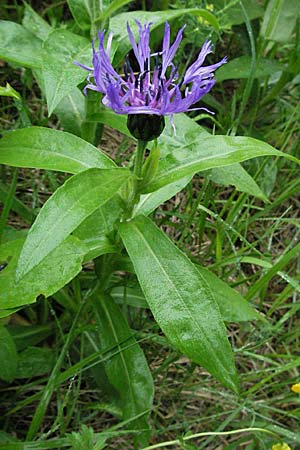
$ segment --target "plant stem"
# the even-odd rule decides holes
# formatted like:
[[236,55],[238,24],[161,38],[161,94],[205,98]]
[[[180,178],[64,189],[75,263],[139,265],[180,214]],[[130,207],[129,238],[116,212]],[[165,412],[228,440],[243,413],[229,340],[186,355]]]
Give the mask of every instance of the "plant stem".
[[147,141],[139,140],[138,141],[136,155],[133,172],[135,176],[133,180],[132,187],[132,191],[129,196],[127,210],[126,208],[125,218],[131,218],[134,207],[138,202],[140,197],[139,190],[141,184],[142,178],[142,172],[144,157],[145,150],[147,145]]

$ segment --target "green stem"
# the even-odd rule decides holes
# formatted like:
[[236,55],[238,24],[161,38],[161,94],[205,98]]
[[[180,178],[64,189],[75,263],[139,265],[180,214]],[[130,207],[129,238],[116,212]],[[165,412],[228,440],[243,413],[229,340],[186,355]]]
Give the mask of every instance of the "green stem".
[[134,207],[138,202],[140,198],[139,190],[141,185],[142,179],[142,171],[144,159],[144,155],[147,144],[148,141],[138,140],[138,142],[135,161],[133,173],[134,173],[135,177],[132,184],[132,191],[129,197],[127,209],[125,214],[125,218],[131,218]]
[[139,140],[138,139],[137,151],[134,168],[134,174],[138,177],[136,178],[140,179],[142,175],[142,171],[144,156],[145,150],[147,145],[147,141]]

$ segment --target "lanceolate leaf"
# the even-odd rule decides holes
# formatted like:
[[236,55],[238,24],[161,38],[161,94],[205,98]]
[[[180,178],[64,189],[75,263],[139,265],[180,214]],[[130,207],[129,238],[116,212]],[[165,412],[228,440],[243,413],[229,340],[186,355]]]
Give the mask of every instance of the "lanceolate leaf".
[[79,27],[84,30],[88,30],[90,28],[92,15],[91,11],[92,5],[90,1],[80,0],[67,0],[68,5],[75,20]]
[[209,285],[213,292],[219,307],[223,320],[227,322],[236,322],[256,320],[265,320],[263,316],[258,313],[249,302],[243,298],[240,294],[226,283],[220,279],[212,272],[207,269],[197,265],[196,268]]
[[205,280],[189,260],[168,238],[163,232],[156,227],[150,219],[141,216],[131,221],[120,224],[119,229],[123,241],[132,261],[143,292],[155,318],[166,335],[175,346],[195,362],[202,365],[227,387],[237,392],[237,377],[231,348],[227,339],[225,327],[211,289]]
[[18,167],[32,167],[72,173],[77,173],[93,167],[104,168],[112,168],[116,165],[107,156],[92,145],[78,137],[68,133],[52,129],[40,127],[31,127],[17,130],[6,133],[0,141],[0,164],[5,164]]
[[1,20],[0,23],[0,58],[6,61],[30,68],[37,68],[42,66],[42,41],[29,31],[24,28],[23,26],[13,22]]
[[74,88],[67,96],[62,99],[55,109],[54,113],[58,116],[62,128],[66,131],[79,136],[81,135],[81,127],[85,117],[85,100],[84,95],[78,88]]
[[139,202],[136,206],[134,210],[134,216],[141,215],[141,214],[147,216],[153,211],[160,205],[175,195],[185,187],[190,181],[192,177],[189,176],[167,185],[161,188],[154,192],[142,195]]
[[62,29],[52,31],[44,43],[43,48],[43,71],[49,116],[53,111],[63,98],[69,94],[76,86],[86,78],[86,72],[74,64],[75,61],[79,61],[84,64],[90,65],[92,57],[92,50],[90,41],[85,38]]
[[197,172],[218,167],[226,166],[260,156],[284,156],[295,161],[298,161],[290,155],[282,153],[266,143],[253,138],[247,137],[215,136],[204,136],[191,142],[187,145],[180,147],[168,154],[161,160],[157,174],[154,180],[145,188],[145,192],[150,192],[156,190],[185,176],[193,175]]
[[77,275],[81,270],[83,259],[88,250],[84,244],[77,238],[70,236],[53,251],[27,275],[17,284],[15,282],[15,273],[19,255],[25,240],[24,238],[10,241],[0,246],[0,261],[8,264],[0,273],[0,318],[15,312],[13,309],[28,304],[33,303],[39,295],[43,295],[47,297],[55,293]]
[[[111,350],[112,355],[105,364],[105,370],[109,381],[119,394],[121,406],[123,413],[123,420],[133,418],[145,412],[145,415],[130,423],[130,427],[146,431],[150,427],[147,421],[152,407],[154,387],[152,377],[145,357],[141,349],[133,336],[129,327],[119,308],[114,302],[112,298],[99,293],[95,297],[95,313],[103,351],[107,350]],[[147,431],[136,437],[139,449],[148,444],[149,433]]]
[[38,264],[68,236],[90,215],[97,209],[111,199],[117,192],[122,185],[131,175],[127,169],[114,169],[108,170],[107,169],[89,169],[72,177],[62,186],[56,191],[44,205],[28,234],[27,238],[20,256],[17,272],[18,281]]
[[[197,265],[194,265],[213,291],[214,296],[219,308],[222,318],[226,322],[237,322],[257,320],[261,320],[265,321],[265,318],[256,311],[249,301],[245,300],[235,289],[231,288],[228,284],[217,277],[214,273],[207,269]],[[149,308],[148,304],[144,296],[140,290],[136,288],[130,288],[126,286],[120,286],[113,288],[112,295],[116,302],[117,303],[125,303],[131,306],[141,308]],[[123,266],[117,266],[117,270],[126,270],[135,273],[133,268],[127,260],[125,260]]]
[[256,197],[261,199],[266,202],[268,202],[268,199],[256,182],[251,176],[243,167],[241,164],[235,164],[223,167],[219,167],[212,170],[209,176],[211,180],[219,184],[226,185],[233,185],[240,191],[245,192]]
[[37,37],[43,41],[47,38],[49,34],[53,29],[38,13],[34,11],[28,3],[25,3],[24,8],[24,17],[22,23],[25,28],[32,33]]

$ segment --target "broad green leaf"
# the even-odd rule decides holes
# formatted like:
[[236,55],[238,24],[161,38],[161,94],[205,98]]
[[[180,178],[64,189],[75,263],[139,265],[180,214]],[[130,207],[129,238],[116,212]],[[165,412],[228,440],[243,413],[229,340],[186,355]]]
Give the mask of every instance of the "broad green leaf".
[[54,355],[51,349],[46,348],[34,347],[28,346],[24,351],[19,354],[17,369],[16,374],[16,378],[22,379],[23,378],[29,378],[46,374],[50,372],[53,368],[55,360]]
[[100,7],[99,9],[100,2],[92,0],[67,0],[68,5],[75,20],[79,27],[83,30],[89,30],[94,17],[100,14]]
[[124,183],[131,175],[127,169],[112,169],[108,170],[95,168],[89,169],[74,176],[67,180],[48,200],[44,205],[41,210],[28,234],[20,256],[17,272],[17,279],[19,280],[39,263],[53,250],[61,243],[90,215],[96,210],[110,200]]
[[83,263],[87,262],[99,256],[110,253],[114,253],[118,252],[117,248],[113,245],[111,241],[105,236],[101,236],[93,239],[87,239],[83,241],[87,248],[88,248],[88,252],[86,254]]
[[221,315],[224,321],[229,322],[238,322],[256,320],[264,320],[263,316],[258,313],[248,301],[243,298],[240,294],[226,283],[221,280],[213,273],[207,269],[197,265],[195,266],[199,272],[206,281],[212,290],[219,307]]
[[104,205],[96,209],[95,212],[88,217],[74,230],[73,234],[83,241],[103,236],[109,234],[113,230],[113,226],[117,219],[120,215],[122,210],[118,198],[114,197]]
[[0,20],[0,58],[6,61],[14,63],[18,65],[33,68],[42,67],[42,41],[22,26],[13,22]]
[[[230,28],[234,25],[238,25],[245,22],[245,15],[241,6],[240,1],[236,0],[231,2],[224,2],[224,8],[218,11],[216,15],[220,23],[221,30],[222,29]],[[262,6],[258,4],[257,0],[243,0],[243,5],[244,9],[249,20],[253,20],[263,16],[264,10]]]
[[60,124],[63,130],[79,136],[81,135],[81,126],[85,118],[85,99],[83,94],[78,88],[74,88],[68,95],[62,99],[55,109],[54,112],[58,117],[60,121]]
[[[148,419],[152,407],[154,387],[152,377],[147,362],[143,353],[132,334],[130,329],[118,306],[113,302],[112,298],[99,294],[95,298],[94,309],[101,342],[103,351],[113,350],[113,355],[109,358],[105,364],[105,370],[109,381],[119,394],[121,406],[123,413],[123,420],[132,418],[144,412],[144,415],[130,424],[130,428],[135,428],[139,430],[149,430]],[[136,437],[136,442],[140,448],[148,444],[149,434],[147,431]]]
[[160,205],[175,195],[183,189],[190,181],[192,177],[189,176],[167,185],[161,188],[154,192],[142,195],[141,196],[139,202],[136,206],[134,210],[134,216],[143,215],[147,216],[152,212]]
[[[191,119],[185,114],[179,114],[174,117],[174,121],[176,128],[176,136],[168,120],[164,132],[159,139],[159,145],[162,159],[168,157],[169,154],[180,153],[180,148],[191,146],[193,147],[205,137],[211,137],[211,135]],[[213,181],[226,185],[233,185],[242,192],[246,192],[256,196],[266,201],[264,194],[257,184],[239,163],[236,164],[212,169],[211,172],[203,175],[212,177]],[[139,209],[139,205],[137,205],[137,213],[147,215],[150,209],[147,204],[149,200],[149,206],[150,208],[156,197],[159,202],[160,193],[167,192],[170,186],[170,192],[172,184],[166,186],[152,193],[141,196],[141,207],[145,200],[145,209]],[[174,182],[174,187],[182,181]],[[166,196],[162,201],[168,200]],[[176,193],[174,188],[174,195]]]
[[116,248],[112,244],[106,236],[113,231],[114,224],[120,215],[122,210],[117,197],[115,197],[99,208],[79,225],[72,234],[79,238],[88,247],[88,252],[85,257],[84,261],[87,261],[103,254],[116,252]]
[[161,328],[173,345],[195,362],[203,366],[214,376],[226,386],[235,391],[239,389],[232,351],[226,335],[226,329],[222,320],[219,309],[209,285],[187,257],[170,241],[168,237],[147,218],[140,216],[129,222],[120,224],[119,229],[121,237],[133,263],[136,274],[147,301],[154,316]]
[[89,120],[93,122],[101,123],[109,126],[119,131],[125,135],[133,139],[134,139],[127,127],[127,116],[125,115],[116,114],[116,113],[110,110],[105,108],[101,112],[93,114],[93,115],[88,117],[88,121]]
[[12,308],[10,309],[0,309],[0,319],[3,318],[7,317],[17,312],[20,308]]
[[15,345],[13,339],[7,329],[2,325],[0,325],[0,356],[1,366],[0,375],[0,379],[10,383],[15,377],[17,371],[18,357]]
[[[245,55],[231,60],[226,64],[219,68],[216,74],[216,80],[219,82],[225,80],[232,79],[236,79],[249,78],[251,71],[251,63],[252,57]],[[257,63],[254,75],[254,78],[262,78],[273,75],[277,72],[281,72],[286,69],[284,65],[274,60],[269,60],[264,58]]]
[[37,297],[41,295],[48,297],[56,292],[74,278],[81,270],[84,257],[88,250],[84,244],[77,238],[70,236],[52,252],[17,284],[15,282],[15,274],[19,256],[25,239],[19,239],[5,243],[0,248],[0,261],[9,263],[0,273],[0,314],[4,317],[14,312],[13,308],[17,308],[21,306],[35,302]]
[[234,185],[238,191],[247,193],[261,199],[265,202],[268,202],[268,199],[256,182],[246,170],[239,164],[234,164],[224,167],[220,167],[212,170],[209,176],[211,180],[218,184],[227,185]]
[[49,34],[53,29],[39,14],[35,12],[33,8],[27,3],[25,1],[24,10],[24,16],[22,22],[23,26],[30,32],[43,41],[47,38]]
[[198,172],[218,167],[226,166],[260,156],[284,156],[294,161],[299,161],[291,155],[280,152],[265,142],[249,137],[213,136],[201,131],[200,126],[198,134],[195,128],[184,133],[184,125],[179,122],[182,116],[175,120],[175,124],[183,128],[180,137],[169,135],[168,130],[160,137],[159,144],[162,156],[156,178],[145,187],[144,193],[151,192],[176,181],[186,176],[191,176]]
[[138,29],[135,22],[137,18],[141,23],[148,22],[152,23],[151,31],[168,21],[190,14],[202,17],[217,30],[220,28],[218,22],[213,14],[207,10],[198,8],[187,8],[185,9],[180,9],[161,11],[137,11],[121,13],[113,17],[110,21],[110,28],[113,32],[115,37],[118,41],[119,45],[114,58],[114,63],[119,64],[126,53],[130,50],[131,46],[128,38],[126,26],[127,21],[131,27],[133,34],[136,39],[138,38]]
[[66,30],[60,29],[52,32],[43,44],[43,72],[49,116],[64,97],[71,93],[76,86],[86,78],[87,72],[73,63],[77,61],[87,65],[91,65],[92,55],[92,47],[89,40]]
[[299,18],[299,0],[269,0],[266,11],[265,11],[263,23],[261,29],[261,35],[266,39],[277,42],[282,43],[288,42],[291,37],[293,31],[297,21],[297,18]]
[[[258,313],[249,302],[242,297],[239,293],[217,277],[214,273],[209,270],[198,265],[194,265],[212,289],[222,317],[225,322],[238,322],[256,320],[265,320],[263,316]],[[111,294],[116,302],[117,303],[129,305],[134,307],[145,308],[150,308],[142,292],[137,288],[118,286],[113,289]],[[124,270],[135,273],[132,264],[125,260],[123,267],[118,267],[118,270]]]
[[68,133],[48,128],[38,127],[31,127],[13,131],[6,133],[0,141],[0,163],[18,167],[33,167],[72,173],[77,173],[92,167],[106,168],[110,168],[115,166],[114,162],[92,145],[76,136]]
[[107,8],[103,10],[99,17],[96,17],[94,21],[98,21],[99,20],[103,21],[107,18],[111,16],[116,11],[120,8],[133,1],[134,0],[112,0]]

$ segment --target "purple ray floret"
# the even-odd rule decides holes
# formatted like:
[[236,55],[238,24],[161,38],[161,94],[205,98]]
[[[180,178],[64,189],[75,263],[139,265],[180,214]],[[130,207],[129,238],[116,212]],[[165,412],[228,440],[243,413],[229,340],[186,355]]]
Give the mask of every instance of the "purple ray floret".
[[141,114],[170,115],[190,110],[192,105],[198,102],[214,86],[214,71],[226,62],[226,57],[216,64],[203,66],[206,56],[212,52],[212,45],[209,41],[205,42],[195,62],[186,70],[185,74],[179,77],[178,70],[172,61],[182,39],[184,27],[180,29],[174,42],[170,46],[170,25],[166,23],[161,53],[151,53],[149,44],[151,23],[142,25],[136,21],[139,31],[139,41],[136,43],[132,32],[127,22],[127,30],[130,42],[139,68],[138,72],[134,72],[127,55],[124,66],[124,74],[120,75],[116,72],[111,63],[110,54],[112,39],[112,32],[108,37],[106,46],[104,46],[105,32],[98,32],[99,44],[98,50],[96,50],[93,42],[93,67],[88,67],[78,63],[77,64],[90,72],[86,88],[98,91],[104,94],[102,102],[118,114]]

